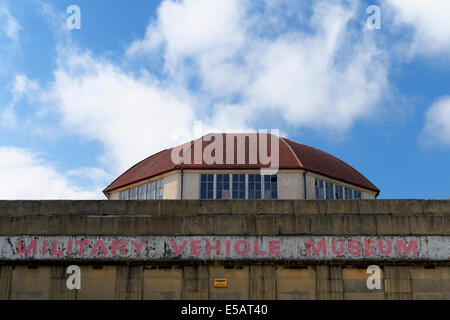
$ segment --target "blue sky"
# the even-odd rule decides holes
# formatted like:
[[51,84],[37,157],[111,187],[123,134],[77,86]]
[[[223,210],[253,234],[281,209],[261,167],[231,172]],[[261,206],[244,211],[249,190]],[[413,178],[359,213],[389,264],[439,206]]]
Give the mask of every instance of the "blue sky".
[[[446,0],[412,1],[392,0],[370,1],[344,0],[301,1],[288,0],[266,1],[231,0],[227,1],[189,0],[180,1],[102,0],[24,0],[18,1],[0,0],[0,199],[102,199],[101,190],[124,170],[151,154],[186,141],[195,136],[195,126],[201,123],[203,133],[219,130],[244,129],[280,129],[282,135],[301,143],[324,150],[351,164],[382,190],[379,198],[450,198],[450,3]],[[81,9],[81,29],[68,30],[66,20],[71,16],[65,11],[72,4]],[[381,29],[369,29],[365,23],[371,15],[365,11],[370,4],[380,7]]]

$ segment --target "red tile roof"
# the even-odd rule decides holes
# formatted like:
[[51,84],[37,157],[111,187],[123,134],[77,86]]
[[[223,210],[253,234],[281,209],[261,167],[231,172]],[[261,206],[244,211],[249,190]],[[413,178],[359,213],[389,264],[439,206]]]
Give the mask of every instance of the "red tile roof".
[[[279,139],[279,169],[302,169],[373,191],[379,194],[380,190],[359,172],[341,160],[327,153],[311,147],[297,143],[288,139],[270,135],[252,134],[258,143],[250,144],[249,134],[212,134],[223,139],[222,150],[223,164],[207,164],[202,156],[198,164],[194,162],[194,156],[195,150],[199,150],[200,142],[202,146],[201,156],[210,144],[214,143],[215,139],[205,139],[208,135],[196,140],[191,141],[184,145],[184,150],[181,146],[164,150],[145,159],[130,168],[109,185],[103,192],[107,195],[113,190],[178,169],[222,169],[226,170],[233,169],[257,169],[270,166],[259,158],[260,141],[262,137],[267,136],[267,155],[271,156],[271,141],[272,137]],[[238,137],[245,140],[245,163],[238,163],[237,159]],[[190,161],[176,165],[172,160],[172,152],[175,148],[189,160],[189,152],[191,153]],[[227,164],[227,137],[229,142],[232,135],[234,139],[234,160],[231,164]],[[249,150],[257,151],[257,163],[252,163],[249,158]],[[207,150],[206,155],[213,148],[212,144]],[[215,157],[215,151],[211,155]]]

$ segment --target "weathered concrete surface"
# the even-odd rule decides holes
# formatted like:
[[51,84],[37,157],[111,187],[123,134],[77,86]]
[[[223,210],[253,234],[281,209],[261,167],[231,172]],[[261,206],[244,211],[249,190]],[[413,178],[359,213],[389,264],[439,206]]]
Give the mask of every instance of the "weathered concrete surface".
[[218,261],[272,261],[276,262],[347,261],[386,261],[409,262],[415,261],[434,262],[448,262],[450,255],[450,236],[377,236],[367,235],[365,236],[205,236],[155,236],[151,237],[135,236],[120,237],[112,236],[85,236],[71,237],[59,236],[53,237],[31,236],[8,237],[0,236],[0,261],[19,262],[43,262],[47,261],[62,262],[70,261],[79,263],[84,262],[139,262],[143,263],[165,261],[169,262]]
[[163,200],[161,201],[0,201],[0,235],[8,236],[19,235],[68,235],[122,235],[126,236],[149,235],[160,236],[182,235],[368,235],[450,235],[450,200],[280,200],[212,201],[190,200]]
[[[81,265],[81,290],[68,290],[65,284],[66,280],[64,274],[67,266],[61,265],[52,266],[48,265],[30,266],[22,265],[10,266],[0,265],[1,274],[11,273],[8,278],[11,282],[2,281],[1,299],[52,299],[56,300],[73,299],[81,300],[92,299],[132,299],[136,300],[159,299],[221,299],[225,300],[254,299],[350,299],[450,299],[450,266],[413,265],[409,266],[381,265],[382,275],[381,289],[369,290],[366,285],[367,277],[366,266],[340,265],[315,265],[303,266],[281,265],[223,265],[217,264],[201,265],[107,265],[103,266]],[[228,288],[214,288],[213,284],[214,278],[228,278]]]
[[[291,236],[320,237],[416,237],[421,238],[450,236],[450,200],[331,200],[223,201],[176,200],[172,201],[0,201],[0,237],[138,237],[178,237],[213,236],[234,237],[287,237]],[[250,259],[239,261],[164,261],[145,262],[126,261],[97,264],[80,260],[82,289],[71,291],[66,288],[66,267],[74,261],[24,261],[0,261],[0,299],[450,299],[450,264],[448,260],[406,261],[396,260],[375,262],[382,270],[382,286],[380,290],[368,290],[366,284],[367,276],[366,267],[375,261],[347,261],[335,262],[325,259],[314,261],[285,261],[257,262]],[[213,278],[229,278],[229,288],[213,288]]]
[[0,215],[9,215],[22,216],[71,214],[82,215],[176,215],[226,214],[328,214],[378,214],[397,215],[450,214],[450,200],[408,200],[400,199],[398,200],[272,200],[184,200],[120,201],[95,200],[89,201],[84,200],[80,201],[60,200],[50,201],[46,200],[40,201],[0,201]]

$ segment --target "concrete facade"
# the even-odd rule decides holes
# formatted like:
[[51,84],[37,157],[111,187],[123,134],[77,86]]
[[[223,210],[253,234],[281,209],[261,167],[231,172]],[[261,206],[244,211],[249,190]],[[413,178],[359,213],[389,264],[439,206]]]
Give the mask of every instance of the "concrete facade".
[[[448,258],[437,260],[421,260],[361,261],[324,259],[315,261],[288,260],[262,261],[257,259],[218,261],[141,261],[133,260],[117,262],[106,261],[31,261],[27,259],[15,261],[0,261],[0,299],[450,299],[450,262]],[[212,201],[188,200],[164,201],[0,201],[0,237],[29,236],[49,237],[72,236],[225,236],[366,236],[381,237],[385,236],[408,237],[436,236],[446,238],[450,237],[450,200],[334,200]],[[71,264],[81,265],[81,290],[68,290],[65,284],[67,276],[64,271]],[[366,267],[376,263],[381,269],[382,289],[369,290],[366,285],[367,276]],[[213,288],[214,278],[228,278],[228,288]]]
[[[305,178],[303,176],[304,170],[280,170],[278,173],[278,198],[286,200],[305,200],[305,181],[306,179],[306,199],[316,200],[315,178],[326,181],[356,190],[361,191],[361,195],[362,199],[376,199],[376,193],[356,186],[320,175],[315,173],[307,172]],[[110,200],[119,200],[119,196],[120,192],[126,190],[137,187],[156,180],[164,179],[164,200],[174,200],[181,199],[181,170],[171,172],[127,186],[111,192]],[[231,170],[227,171],[221,170],[183,170],[183,195],[182,199],[189,200],[195,200],[200,198],[200,174],[217,173],[260,173],[260,170]]]

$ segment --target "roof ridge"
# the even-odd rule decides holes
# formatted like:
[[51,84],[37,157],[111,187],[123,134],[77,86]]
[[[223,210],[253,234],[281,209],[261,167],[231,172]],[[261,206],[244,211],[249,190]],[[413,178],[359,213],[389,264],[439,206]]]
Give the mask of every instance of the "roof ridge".
[[302,163],[297,155],[289,144],[289,143],[284,140],[285,139],[287,138],[279,137],[279,139],[283,141],[284,145],[285,143],[289,149],[294,156],[295,158],[298,162],[301,168],[304,169],[304,167],[303,163]]

